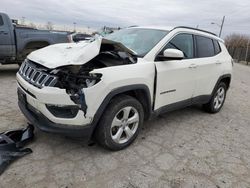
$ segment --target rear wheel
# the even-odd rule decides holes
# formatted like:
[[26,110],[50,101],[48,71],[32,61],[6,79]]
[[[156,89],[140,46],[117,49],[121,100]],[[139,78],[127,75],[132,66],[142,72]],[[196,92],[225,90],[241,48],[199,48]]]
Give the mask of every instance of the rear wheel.
[[225,83],[223,82],[221,82],[216,88],[216,89],[210,101],[206,104],[204,104],[204,108],[207,112],[212,113],[216,113],[220,111],[224,103],[226,97],[227,87]]
[[118,97],[114,98],[108,106],[101,118],[95,134],[95,137],[99,144],[109,149],[114,150],[120,150],[130,145],[134,141],[138,134],[140,130],[143,123],[144,116],[142,104],[134,98],[126,95],[123,95]]

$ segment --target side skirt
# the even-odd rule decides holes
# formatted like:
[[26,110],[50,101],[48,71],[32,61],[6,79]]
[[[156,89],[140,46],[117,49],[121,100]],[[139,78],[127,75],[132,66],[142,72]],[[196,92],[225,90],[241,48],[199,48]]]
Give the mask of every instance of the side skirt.
[[201,95],[203,96],[199,96],[189,99],[178,102],[164,106],[154,111],[153,112],[151,118],[153,118],[161,114],[177,110],[183,108],[193,105],[198,104],[204,104],[209,102],[211,98],[211,96],[209,95]]

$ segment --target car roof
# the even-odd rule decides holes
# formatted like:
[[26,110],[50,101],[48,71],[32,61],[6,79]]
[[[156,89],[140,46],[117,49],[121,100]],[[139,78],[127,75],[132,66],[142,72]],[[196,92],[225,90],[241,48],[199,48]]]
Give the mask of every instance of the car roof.
[[177,27],[171,26],[134,26],[136,27],[132,27],[135,28],[152,29],[168,31],[170,32],[176,30],[186,32],[192,32],[193,34],[202,35],[219,41],[224,42],[223,39],[219,38],[216,34],[213,33],[208,31],[195,28],[184,26],[175,26]]

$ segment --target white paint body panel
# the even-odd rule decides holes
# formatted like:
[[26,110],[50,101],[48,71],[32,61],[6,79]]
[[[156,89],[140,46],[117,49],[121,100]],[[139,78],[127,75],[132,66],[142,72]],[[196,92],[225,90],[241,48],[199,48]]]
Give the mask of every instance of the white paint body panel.
[[171,61],[163,61],[155,62],[157,71],[157,85],[156,89],[155,110],[163,106],[178,102],[184,100],[189,99],[193,96],[195,84],[194,69],[188,67],[193,63],[192,60],[173,60]]

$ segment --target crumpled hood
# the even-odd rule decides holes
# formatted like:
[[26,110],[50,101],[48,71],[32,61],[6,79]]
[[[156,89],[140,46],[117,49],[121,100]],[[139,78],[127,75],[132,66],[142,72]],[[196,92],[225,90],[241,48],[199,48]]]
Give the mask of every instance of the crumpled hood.
[[104,44],[108,44],[113,45],[115,49],[126,52],[133,55],[137,54],[131,50],[120,43],[106,39],[102,38],[98,38],[93,41],[85,41],[77,43],[67,43],[51,45],[47,47],[37,50],[33,52],[27,57],[28,59],[44,66],[51,69],[56,68],[61,66],[72,65],[82,65],[86,63],[95,57],[100,53],[101,45]]

